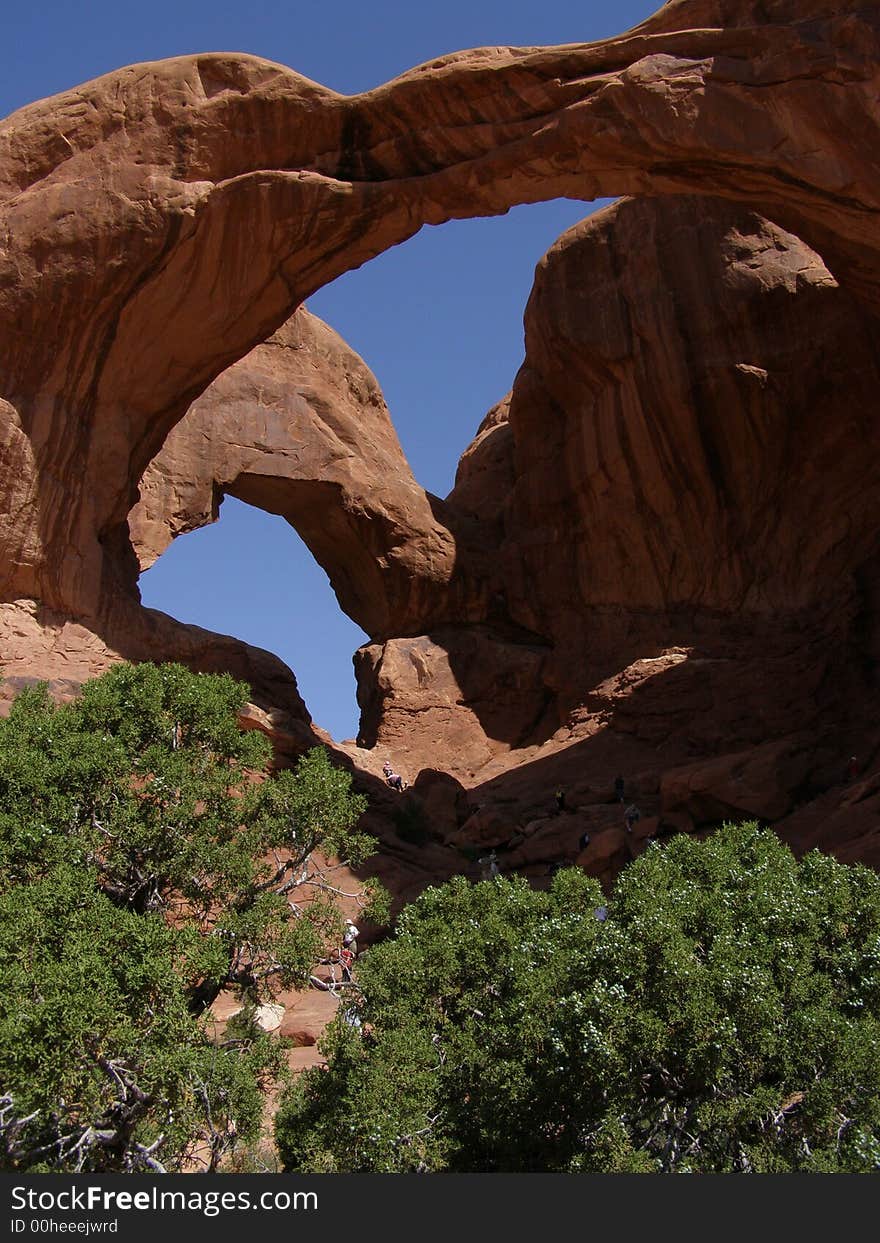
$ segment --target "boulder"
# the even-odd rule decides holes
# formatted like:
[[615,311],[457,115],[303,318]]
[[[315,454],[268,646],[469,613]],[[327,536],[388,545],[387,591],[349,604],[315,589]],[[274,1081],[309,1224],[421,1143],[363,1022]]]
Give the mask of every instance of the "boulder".
[[791,811],[810,772],[812,758],[810,748],[802,741],[782,740],[741,752],[708,759],[664,773],[661,786],[661,803],[664,813],[685,812],[697,822],[702,822],[751,817],[767,822],[780,820]]

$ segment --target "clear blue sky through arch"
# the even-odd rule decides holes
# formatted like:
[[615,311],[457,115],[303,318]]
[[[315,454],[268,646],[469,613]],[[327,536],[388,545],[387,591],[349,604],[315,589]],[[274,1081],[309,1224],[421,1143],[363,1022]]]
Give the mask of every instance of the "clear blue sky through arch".
[[[484,45],[534,46],[589,41],[614,35],[645,19],[661,5],[640,0],[584,4],[582,0],[449,0],[434,7],[380,0],[369,3],[298,4],[288,0],[175,0],[155,0],[148,6],[119,4],[117,0],[45,1],[40,4],[3,6],[4,74],[0,82],[0,116],[127,64],[205,51],[242,51],[278,61],[344,94],[367,90],[424,61],[452,51]],[[416,478],[431,491],[444,496],[451,487],[457,460],[487,409],[507,391],[522,360],[522,314],[536,262],[562,231],[592,210],[589,204],[558,201],[515,209],[503,217],[459,222],[429,229],[316,294],[307,304],[356,348],[377,376]],[[340,611],[323,572],[284,521],[227,498],[218,524],[177,540],[140,582],[145,604],[275,652],[293,668],[313,717],[336,738],[353,737],[357,727],[351,655],[364,636]]]

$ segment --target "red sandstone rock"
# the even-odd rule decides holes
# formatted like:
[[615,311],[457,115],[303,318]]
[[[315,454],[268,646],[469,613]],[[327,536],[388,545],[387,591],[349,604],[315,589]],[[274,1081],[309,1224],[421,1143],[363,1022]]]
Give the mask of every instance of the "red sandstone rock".
[[[874,324],[839,287],[819,257],[795,237],[753,214],[709,200],[625,201],[595,215],[564,235],[540,264],[526,314],[526,359],[509,400],[516,484],[510,501],[507,545],[513,560],[506,583],[514,617],[542,634],[559,634],[564,613],[592,606],[650,610],[711,609],[725,614],[797,612],[833,595],[875,549],[876,535],[869,499],[878,488],[877,465],[862,449],[878,437],[873,393],[880,377]],[[543,601],[539,582],[548,578],[565,589]],[[560,523],[581,538],[557,539]]]
[[516,821],[505,815],[503,809],[491,806],[476,811],[466,819],[457,832],[449,838],[450,844],[459,847],[475,847],[484,848],[501,846],[511,842],[515,835],[521,840],[524,835]]
[[[793,812],[774,826],[779,835],[799,853],[814,848],[833,854],[847,863],[862,862],[876,869],[880,867],[880,770],[875,769],[866,780],[854,784],[835,785]],[[876,737],[872,749],[876,752]]]
[[476,519],[485,533],[499,543],[503,533],[502,519],[509,500],[509,495],[515,483],[512,435],[509,423],[509,394],[484,417],[475,437],[459,461],[453,494],[455,511],[469,518]]
[[280,994],[279,1001],[285,1005],[284,1017],[280,1027],[280,1035],[292,1039],[296,1047],[308,1047],[316,1044],[328,1022],[335,1016],[340,1002],[332,993],[314,989],[305,992]]
[[549,698],[541,673],[547,654],[547,647],[526,634],[519,643],[492,627],[465,624],[456,628],[449,626],[434,630],[431,635],[397,639],[359,649],[356,665],[359,704],[362,710],[362,734],[382,749],[392,750],[406,770],[442,759],[442,767],[456,775],[472,774],[499,752],[529,740],[529,735],[542,728]]
[[[325,1065],[326,1059],[313,1044],[290,1049],[287,1055],[287,1062],[290,1069],[295,1073]],[[277,1110],[278,1102],[277,1099],[268,1102],[267,1115],[267,1123]]]
[[[719,203],[682,201],[619,204],[565,234],[540,267],[527,314],[527,356],[508,402],[495,409],[466,456],[448,505],[502,539],[489,598],[501,595],[514,621],[532,628],[530,645],[504,645],[490,626],[479,649],[469,627],[368,648],[361,666],[361,703],[372,709],[381,741],[410,764],[437,752],[487,809],[453,840],[503,841],[543,785],[546,808],[557,784],[586,784],[584,802],[610,798],[613,775],[622,764],[645,813],[665,772],[686,768],[701,789],[672,796],[674,772],[661,806],[703,823],[737,815],[783,816],[801,785],[806,798],[821,787],[822,748],[846,746],[837,735],[870,707],[871,687],[855,654],[878,620],[860,601],[873,546],[876,455],[865,456],[863,446],[878,439],[870,393],[880,380],[870,324],[807,246],[761,218]],[[521,684],[532,709],[530,726],[516,725],[507,686],[517,684],[517,660]],[[746,402],[739,388],[744,365],[774,377]],[[739,481],[734,507],[712,485],[713,468]],[[833,534],[844,511],[852,537],[840,543]],[[729,589],[733,579],[752,582],[746,597]],[[680,287],[670,275],[693,268],[695,276]],[[611,755],[595,741],[613,729]],[[681,463],[690,455],[698,462],[690,481]],[[506,678],[498,677],[500,652],[509,653]],[[797,736],[814,730],[812,755]],[[541,777],[542,768],[553,754],[553,776]],[[569,727],[549,736],[568,711]],[[856,436],[852,418],[868,419]],[[636,745],[625,759],[624,735]]]
[[686,811],[697,821],[754,818],[767,822],[779,820],[792,810],[798,790],[804,786],[812,765],[812,755],[808,740],[801,739],[772,742],[737,754],[725,755],[668,771],[662,776],[661,803],[664,813]]

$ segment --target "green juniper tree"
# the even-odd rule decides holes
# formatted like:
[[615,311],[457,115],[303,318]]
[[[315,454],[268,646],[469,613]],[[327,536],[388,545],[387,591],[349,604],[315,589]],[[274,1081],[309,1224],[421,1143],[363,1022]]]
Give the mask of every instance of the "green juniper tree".
[[[198,1147],[213,1167],[236,1142],[254,1137],[261,1121],[261,1087],[282,1068],[279,1044],[256,1031],[218,1044],[210,1039],[205,1010],[223,988],[234,988],[253,1006],[280,988],[306,983],[312,966],[342,924],[327,856],[356,865],[370,854],[374,842],[355,828],[366,801],[351,793],[349,776],[331,765],[324,749],[314,748],[292,770],[266,777],[271,748],[264,735],[240,730],[236,721],[249,689],[227,676],[195,675],[178,665],[120,665],[85,686],[78,700],[56,708],[42,686],[21,693],[0,728],[0,1164],[10,1170],[178,1170]],[[357,896],[380,914],[383,895],[367,886]]]
[[530,1171],[709,1172],[868,1171],[880,1168],[880,877],[814,852],[799,862],[771,832],[729,825],[704,842],[680,836],[665,847],[653,846],[621,875],[608,901],[595,881],[575,870],[559,872],[548,892],[533,892],[522,879],[498,879],[473,886],[461,878],[427,891],[402,914],[394,939],[369,951],[359,966],[361,1027],[336,1021],[324,1037],[329,1069],[305,1074],[288,1090],[275,1126],[284,1167],[304,1171]]

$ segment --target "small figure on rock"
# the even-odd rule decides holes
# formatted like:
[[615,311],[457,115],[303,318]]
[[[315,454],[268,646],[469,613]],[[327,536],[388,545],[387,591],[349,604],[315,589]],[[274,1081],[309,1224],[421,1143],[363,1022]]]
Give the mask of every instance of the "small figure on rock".
[[583,851],[589,846],[591,838],[589,832],[584,832],[578,842],[579,851]]
[[614,791],[617,801],[624,803],[624,797],[625,783],[622,775],[617,775],[614,781]]
[[389,787],[401,792],[407,787],[401,775],[393,771],[389,761],[386,759],[383,764],[383,773]]
[[634,825],[640,820],[641,814],[637,806],[631,804],[625,809],[624,818],[626,832],[631,833]]
[[351,919],[347,918],[345,922],[342,941],[343,941],[343,947],[356,957],[358,952],[358,946],[357,939],[359,935],[359,930]]
[[500,875],[500,868],[498,864],[496,851],[493,849],[488,856],[481,857],[478,861],[482,870],[482,880],[488,880],[493,879]]
[[858,778],[860,767],[857,756],[851,756],[848,762],[847,771],[849,780],[854,781]]
[[565,792],[564,788],[560,787],[555,791],[555,797],[557,812],[558,814],[566,810],[565,797]]
[[342,981],[345,983],[352,983],[352,968],[354,964],[355,956],[351,949],[343,947],[339,950],[338,958],[342,969]]

